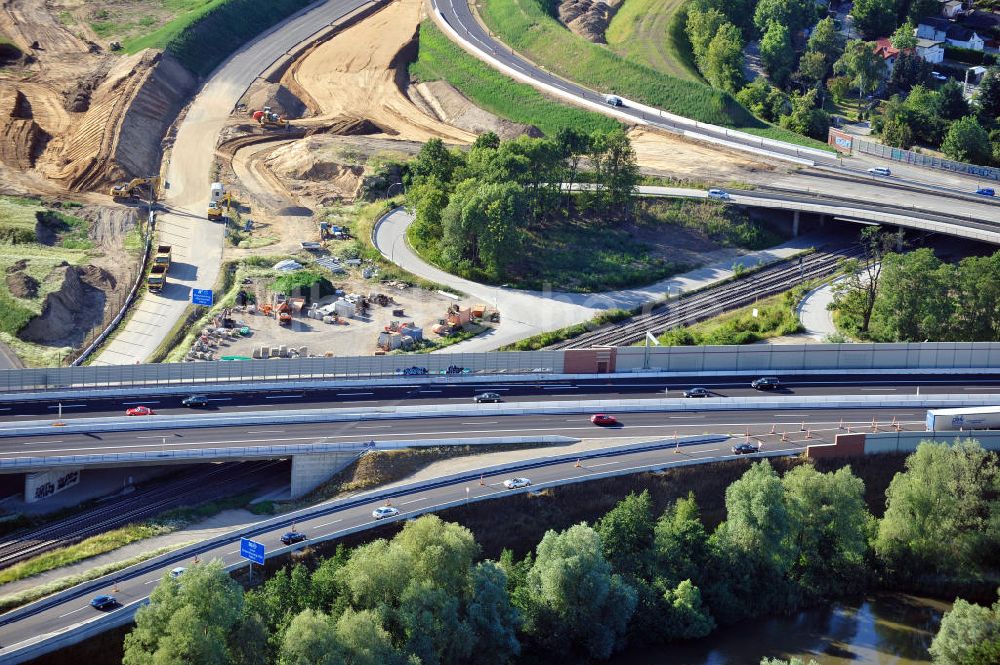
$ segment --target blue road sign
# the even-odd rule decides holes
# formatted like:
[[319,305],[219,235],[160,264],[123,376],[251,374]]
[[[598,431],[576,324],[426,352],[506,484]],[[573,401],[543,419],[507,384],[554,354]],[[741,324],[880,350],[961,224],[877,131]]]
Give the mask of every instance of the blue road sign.
[[209,289],[192,289],[192,303],[196,305],[212,306],[214,302],[214,298],[213,291]]
[[240,547],[240,556],[254,563],[262,565],[265,563],[265,546],[261,543],[245,538],[241,538]]

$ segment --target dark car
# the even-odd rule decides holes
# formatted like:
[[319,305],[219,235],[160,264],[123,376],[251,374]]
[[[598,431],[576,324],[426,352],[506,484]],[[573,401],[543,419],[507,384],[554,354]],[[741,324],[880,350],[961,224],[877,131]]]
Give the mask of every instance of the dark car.
[[988,187],[981,187],[976,190],[976,194],[987,196],[995,196],[995,189]]
[[776,377],[763,377],[755,380],[751,383],[751,387],[757,390],[773,390],[780,387],[780,380]]
[[186,407],[193,408],[203,408],[209,406],[209,398],[205,395],[192,395],[182,400],[181,404]]
[[492,392],[487,392],[485,393],[478,394],[474,397],[475,403],[485,403],[487,402],[494,403],[503,402],[502,398],[500,394]]
[[300,532],[292,531],[284,534],[280,539],[281,542],[286,545],[290,545],[307,540],[307,536]]
[[733,446],[732,449],[733,454],[748,454],[757,453],[759,450],[759,446],[754,444],[748,443],[740,443]]
[[696,387],[683,391],[684,398],[703,398],[711,396],[711,392],[707,389],[703,387]]
[[118,606],[119,603],[115,597],[110,595],[100,595],[95,597],[90,601],[90,605],[95,608],[101,610],[108,610]]

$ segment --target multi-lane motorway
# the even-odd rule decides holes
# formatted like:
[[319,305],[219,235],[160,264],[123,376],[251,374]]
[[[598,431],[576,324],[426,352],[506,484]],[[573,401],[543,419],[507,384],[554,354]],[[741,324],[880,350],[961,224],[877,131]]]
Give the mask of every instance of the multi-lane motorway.
[[[520,402],[668,397],[680,397],[683,390],[695,386],[710,387],[719,398],[762,395],[748,385],[754,376],[673,376],[661,379],[645,377],[635,378],[620,376],[599,379],[551,380],[510,383],[499,382],[479,385],[455,383],[429,383],[414,377],[412,383],[390,386],[368,386],[361,383],[355,388],[259,392],[244,390],[209,394],[209,408],[191,409],[181,406],[181,401],[189,395],[146,395],[127,398],[89,398],[84,396],[60,402],[42,398],[36,401],[0,403],[0,422],[38,420],[57,415],[61,403],[63,420],[75,418],[119,416],[132,406],[147,405],[159,415],[182,415],[251,412],[354,406],[367,407],[472,403],[474,395],[484,392],[498,392],[504,400]],[[963,394],[996,393],[1000,400],[1000,375],[880,374],[876,377],[849,374],[801,375],[782,373],[784,387],[775,394],[791,396],[843,395]],[[698,402],[693,400],[691,408],[697,408]]]

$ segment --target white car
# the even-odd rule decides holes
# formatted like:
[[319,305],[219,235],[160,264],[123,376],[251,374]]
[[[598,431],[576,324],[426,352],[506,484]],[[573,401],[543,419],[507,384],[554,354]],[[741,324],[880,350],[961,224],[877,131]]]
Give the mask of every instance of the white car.
[[504,487],[508,489],[516,489],[524,487],[527,487],[531,485],[530,479],[518,477],[508,479],[503,482]]
[[939,81],[944,81],[948,80],[948,76],[936,71],[931,71],[931,77]]
[[184,567],[178,567],[171,570],[170,575],[174,578],[178,578],[185,572],[186,568]]
[[891,176],[891,172],[889,168],[885,167],[875,167],[867,169],[867,173],[872,175],[887,176]]
[[398,515],[400,511],[396,508],[391,506],[382,506],[375,509],[372,513],[373,519],[380,520]]
[[722,189],[717,189],[713,188],[713,189],[708,190],[708,198],[722,200],[727,200],[730,198],[729,193]]

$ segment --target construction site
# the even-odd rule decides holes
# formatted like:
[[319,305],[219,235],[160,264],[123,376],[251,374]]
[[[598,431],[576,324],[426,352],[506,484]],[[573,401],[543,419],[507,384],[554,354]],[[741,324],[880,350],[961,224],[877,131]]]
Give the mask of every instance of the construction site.
[[[264,306],[294,308],[296,303],[275,301],[277,294],[253,291],[253,312],[242,303],[241,319],[253,335],[217,339],[226,349],[212,347],[213,334],[183,331],[198,342],[184,351],[187,361],[230,356],[250,357],[284,347],[318,355],[387,352],[409,349],[403,323],[425,332],[449,320],[453,300],[430,289],[389,287],[357,265],[356,239],[339,232],[342,207],[403,194],[403,185],[387,165],[404,161],[432,137],[457,147],[470,145],[481,132],[493,131],[503,138],[541,134],[537,128],[508,121],[478,108],[446,81],[411,82],[406,67],[416,54],[419,25],[427,13],[420,0],[402,0],[371,9],[293,50],[290,57],[258,77],[240,98],[218,136],[211,170],[215,184],[203,182],[201,193],[183,192],[205,222],[226,225],[221,264],[255,257],[293,260],[307,270],[321,272],[337,292],[375,305],[350,317],[334,293],[304,303],[289,325],[262,314]],[[41,225],[37,237],[20,236],[18,250],[0,261],[8,272],[6,296],[26,309],[21,319],[0,330],[14,363],[51,364],[73,360],[119,310],[140,273],[139,294],[178,298],[170,286],[194,264],[189,249],[154,229],[148,261],[143,267],[144,223],[165,210],[156,200],[168,191],[167,163],[205,158],[206,145],[198,145],[201,154],[173,154],[177,126],[199,82],[171,55],[152,48],[128,55],[79,22],[71,24],[62,5],[10,0],[0,9],[0,33],[21,52],[0,65],[0,195],[33,197],[30,215],[73,205],[86,224],[87,248],[46,258],[45,239],[60,241]],[[772,171],[776,166],[649,130],[632,129],[631,134],[640,165],[649,173],[696,179],[708,158],[734,180]],[[20,288],[15,256],[27,258],[30,276],[41,289]],[[173,264],[156,259],[158,245],[174,246]],[[379,344],[382,335],[399,335],[399,343]],[[483,312],[476,318],[488,325],[491,313]],[[380,294],[392,299],[387,307],[380,304]],[[357,43],[373,45],[360,53]],[[470,310],[478,303],[459,303]]]

